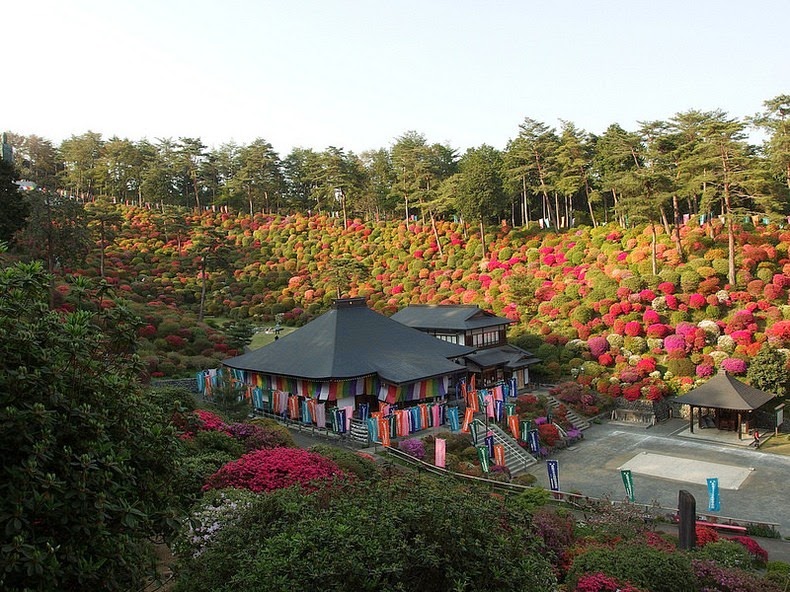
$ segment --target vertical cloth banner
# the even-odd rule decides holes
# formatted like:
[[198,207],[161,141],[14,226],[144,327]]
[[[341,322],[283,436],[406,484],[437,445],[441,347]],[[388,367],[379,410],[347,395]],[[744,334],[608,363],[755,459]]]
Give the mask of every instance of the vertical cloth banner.
[[519,419],[517,415],[509,415],[508,418],[508,426],[512,434],[514,439],[518,440],[520,436],[519,427]]
[[550,488],[551,491],[560,491],[559,472],[559,464],[557,460],[547,460],[546,463],[547,469]]
[[368,429],[369,441],[376,443],[380,442],[378,431],[378,425],[379,419],[374,417],[369,417],[366,421]]
[[448,407],[447,412],[448,421],[450,428],[451,432],[458,432],[460,428],[459,415],[459,411],[457,407]]
[[492,432],[488,432],[485,437],[484,442],[486,447],[488,451],[489,458],[494,458],[494,437]]
[[508,386],[509,386],[509,393],[508,393],[510,397],[517,397],[518,393],[517,384],[517,380],[515,376],[510,379]]
[[470,408],[466,408],[465,412],[463,424],[461,430],[463,432],[469,432],[469,427],[474,417],[474,410]]
[[720,511],[719,478],[707,478],[707,484],[709,497],[708,504],[708,511]]
[[469,426],[469,430],[473,441],[473,445],[476,445],[480,442],[478,442],[480,434],[479,435],[480,429],[480,424],[476,422],[472,421]]
[[540,449],[539,439],[539,435],[538,430],[529,430],[529,438],[528,440],[531,453],[538,453]]
[[525,442],[529,442],[529,433],[531,430],[531,420],[525,420],[521,422],[521,433],[519,439]]
[[435,466],[442,468],[446,467],[445,466],[446,456],[446,440],[441,438],[435,438]]
[[506,412],[506,416],[509,417],[516,415],[516,404],[514,403],[506,403],[505,406]]
[[630,502],[634,502],[634,491],[632,471],[625,469],[621,471],[621,475],[627,497]]
[[389,447],[391,443],[390,436],[390,422],[388,418],[379,418],[378,423],[378,431],[380,440],[383,446]]
[[484,445],[476,446],[477,453],[482,469],[484,473],[488,473],[490,468],[490,464],[488,451],[488,447]]
[[496,465],[502,466],[506,466],[505,457],[505,448],[503,444],[494,444],[494,461]]

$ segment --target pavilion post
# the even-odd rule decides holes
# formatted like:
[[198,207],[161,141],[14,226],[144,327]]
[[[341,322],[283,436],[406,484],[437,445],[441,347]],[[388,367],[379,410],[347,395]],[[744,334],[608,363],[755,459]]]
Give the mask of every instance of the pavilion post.
[[740,411],[739,411],[737,415],[737,424],[736,428],[738,433],[738,439],[741,440],[742,438],[742,415]]
[[694,406],[690,406],[690,433],[694,434]]

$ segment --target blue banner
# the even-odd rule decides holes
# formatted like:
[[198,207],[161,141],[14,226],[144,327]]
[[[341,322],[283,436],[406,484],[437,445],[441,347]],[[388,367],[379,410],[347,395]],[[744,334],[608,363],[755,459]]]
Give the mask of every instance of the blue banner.
[[484,439],[484,443],[488,450],[489,458],[494,458],[494,438],[493,434],[489,432]]
[[459,416],[459,412],[457,407],[447,407],[447,418],[450,428],[451,432],[458,432],[460,429]]
[[559,474],[559,468],[557,460],[547,460],[546,463],[550,488],[551,491],[560,491]]
[[511,397],[517,397],[518,393],[517,388],[517,381],[515,377],[512,377],[509,382],[508,387],[509,385],[509,390],[508,395]]
[[708,504],[708,511],[720,511],[720,506],[719,483],[718,478],[707,478],[707,484],[709,497]]
[[540,449],[539,439],[539,435],[538,430],[530,430],[528,435],[529,437],[529,441],[530,451],[533,453],[538,453]]

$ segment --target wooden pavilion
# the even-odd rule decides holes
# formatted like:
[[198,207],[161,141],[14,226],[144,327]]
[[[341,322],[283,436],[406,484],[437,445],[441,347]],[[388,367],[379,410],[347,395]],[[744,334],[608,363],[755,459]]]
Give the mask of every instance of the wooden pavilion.
[[690,407],[689,422],[690,433],[693,433],[695,420],[694,412],[697,408],[697,423],[700,428],[712,428],[729,431],[737,431],[739,439],[749,433],[753,412],[775,399],[775,395],[762,391],[747,384],[730,375],[721,369],[718,374],[699,387],[680,397],[679,402]]

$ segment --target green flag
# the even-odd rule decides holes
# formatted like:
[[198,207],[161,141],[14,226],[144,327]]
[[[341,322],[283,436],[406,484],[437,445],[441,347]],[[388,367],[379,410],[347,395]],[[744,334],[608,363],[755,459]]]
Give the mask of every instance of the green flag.
[[488,446],[484,445],[476,446],[479,462],[480,460],[481,467],[484,473],[489,473],[489,463],[490,463]]
[[633,479],[632,474],[630,470],[621,470],[621,475],[627,496],[630,502],[634,502],[634,496]]

